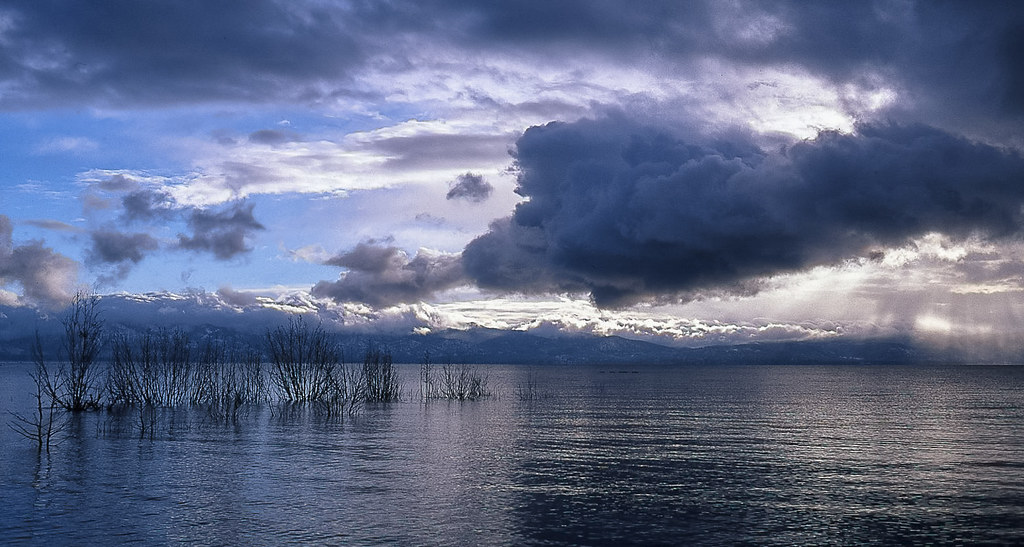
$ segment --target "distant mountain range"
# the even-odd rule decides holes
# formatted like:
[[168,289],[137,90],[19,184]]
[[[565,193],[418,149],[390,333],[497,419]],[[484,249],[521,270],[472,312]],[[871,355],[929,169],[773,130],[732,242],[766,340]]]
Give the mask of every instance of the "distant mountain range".
[[[405,333],[400,334],[333,328],[328,317],[324,328],[332,332],[347,361],[360,361],[366,349],[372,345],[390,351],[396,362],[420,362],[427,353],[434,362],[530,364],[599,364],[618,365],[641,364],[900,364],[960,361],[965,359],[919,346],[908,339],[858,339],[838,338],[826,340],[752,343],[691,348],[674,347],[620,337],[576,334],[540,335],[529,332],[476,328],[465,330],[443,330],[421,334]],[[156,328],[181,329],[197,344],[214,340],[238,348],[264,348],[267,329],[284,324],[293,312],[314,312],[313,303],[301,301],[239,307],[227,303],[211,294],[185,295],[162,293],[155,295],[113,295],[103,299],[105,325],[108,333],[137,333]],[[60,315],[50,315],[28,308],[0,308],[0,360],[19,361],[31,359],[31,345],[37,330],[51,358],[56,356],[60,333]],[[317,314],[323,320],[322,310]]]
[[343,347],[355,349],[357,358],[361,356],[361,349],[372,343],[390,350],[397,362],[419,362],[428,352],[434,361],[446,361],[476,363],[536,364],[599,364],[618,365],[641,364],[846,364],[854,363],[903,364],[940,361],[939,357],[901,340],[879,340],[753,343],[749,344],[695,348],[676,348],[613,336],[603,337],[588,335],[556,337],[541,337],[527,332],[476,329],[468,331],[449,331],[435,334],[366,338],[343,336],[339,341]]

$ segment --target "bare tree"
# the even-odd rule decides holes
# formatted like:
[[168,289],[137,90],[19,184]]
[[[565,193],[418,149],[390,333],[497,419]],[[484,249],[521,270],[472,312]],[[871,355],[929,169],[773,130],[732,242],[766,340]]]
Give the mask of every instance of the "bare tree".
[[98,308],[99,298],[95,295],[79,291],[74,297],[62,321],[64,332],[62,347],[65,359],[58,367],[55,380],[51,385],[51,396],[64,409],[74,412],[99,409],[103,394],[103,384],[96,366],[96,361],[101,347],[103,331],[103,322],[100,317]]
[[[159,406],[177,406],[200,403],[205,394],[205,377],[212,366],[203,366],[195,362],[189,335],[179,330],[159,330],[134,337],[126,335],[115,337],[112,343],[113,358],[107,378],[107,393],[110,404],[143,404]],[[208,347],[202,354],[202,358],[210,358],[216,353]]]
[[441,367],[440,374],[437,373],[428,353],[424,357],[420,367],[421,395],[424,400],[438,399],[459,400],[475,400],[490,395],[487,385],[488,381],[486,376],[477,370],[475,366],[464,364],[454,364],[449,362]]
[[234,420],[245,405],[268,401],[269,393],[262,367],[261,354],[251,350],[229,354],[211,344],[205,348],[199,362],[202,371],[200,383],[202,387],[196,400],[199,404],[206,405],[208,414],[220,420]]
[[448,363],[442,367],[439,390],[439,398],[459,400],[475,400],[486,396],[490,394],[487,387],[488,380],[486,376],[479,372],[476,367],[464,363],[459,364]]
[[322,407],[328,417],[335,415],[340,416],[346,414],[352,415],[357,413],[367,399],[366,383],[361,369],[346,364],[342,355],[340,364],[335,370],[331,378],[329,394]]
[[420,394],[422,399],[427,400],[440,398],[440,393],[434,373],[434,365],[430,359],[430,353],[426,352],[420,366]]
[[307,325],[302,317],[290,319],[287,326],[267,331],[266,338],[271,367],[271,383],[278,390],[285,401],[294,402],[320,401],[328,399],[337,382],[335,371],[339,364],[338,351],[320,324],[312,328]]
[[63,358],[52,372],[44,355],[42,342],[37,332],[32,350],[35,366],[31,376],[35,389],[33,396],[35,403],[34,413],[30,416],[14,414],[14,422],[10,425],[15,431],[36,443],[37,447],[49,451],[55,435],[65,428],[67,421],[64,411],[76,412],[99,409],[103,393],[103,383],[96,365],[102,341],[103,324],[98,313],[98,296],[80,291],[76,294],[61,321],[64,329],[64,334],[60,346]]
[[365,353],[363,369],[363,379],[365,387],[365,397],[367,401],[382,402],[398,400],[401,396],[401,388],[390,352],[372,347]]
[[35,389],[33,396],[36,404],[32,415],[27,416],[11,412],[15,422],[8,424],[15,432],[36,443],[38,451],[45,449],[48,454],[55,435],[64,429],[68,423],[65,414],[53,396],[54,391],[53,380],[44,360],[41,341],[37,332],[33,349],[35,369],[31,376]]
[[517,384],[514,390],[514,395],[521,401],[532,401],[539,398],[543,395],[538,388],[538,381],[536,375],[533,370],[529,370],[524,381]]

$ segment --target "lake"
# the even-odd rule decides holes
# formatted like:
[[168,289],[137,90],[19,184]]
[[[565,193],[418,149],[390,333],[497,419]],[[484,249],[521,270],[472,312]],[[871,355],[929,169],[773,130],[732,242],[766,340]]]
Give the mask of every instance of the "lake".
[[[495,395],[476,402],[419,401],[417,366],[401,366],[406,395],[403,402],[366,407],[355,416],[328,417],[308,409],[254,407],[236,420],[218,420],[198,409],[163,413],[153,436],[141,436],[131,420],[94,412],[74,419],[64,441],[47,455],[4,425],[0,434],[0,542],[15,544],[278,544],[285,543],[446,545],[799,544],[1024,543],[1024,366],[709,366],[659,367],[481,366]],[[0,363],[0,421],[29,409],[30,364]],[[529,378],[537,382],[536,398],[523,400],[515,390]]]

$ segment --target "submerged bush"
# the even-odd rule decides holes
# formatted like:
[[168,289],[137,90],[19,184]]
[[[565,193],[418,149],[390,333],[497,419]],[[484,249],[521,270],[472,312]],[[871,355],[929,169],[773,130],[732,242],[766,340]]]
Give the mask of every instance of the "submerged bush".
[[267,396],[266,381],[259,354],[254,352],[229,353],[217,343],[209,342],[198,348],[192,343],[188,334],[177,330],[158,330],[139,335],[122,335],[115,338],[112,344],[112,360],[107,377],[107,391],[111,404],[147,404],[157,406],[172,406],[206,404],[231,396],[255,403]]
[[193,361],[189,335],[180,331],[156,331],[137,336],[122,335],[115,338],[112,344],[113,359],[108,373],[107,386],[111,405],[128,405],[175,406],[201,403],[203,398],[203,383],[198,368]]
[[202,360],[203,369],[208,372],[204,375],[203,391],[205,400],[209,406],[230,415],[235,415],[241,405],[268,401],[270,396],[269,387],[264,371],[260,354],[254,351],[248,351],[239,356],[233,356],[229,359],[219,361],[214,355]]
[[514,394],[519,401],[532,401],[542,397],[542,393],[539,391],[537,378],[532,370],[527,373],[526,380],[517,384],[514,390]]
[[47,383],[48,397],[57,405],[68,411],[76,412],[99,409],[103,396],[103,381],[95,361],[101,348],[103,333],[103,323],[97,309],[98,297],[80,291],[74,296],[70,305],[61,321],[64,332],[59,348],[60,353],[56,370],[51,372],[43,357],[40,344],[37,363],[41,364],[43,376],[49,379]]
[[490,394],[487,388],[487,378],[472,365],[446,363],[438,374],[427,353],[420,367],[421,395],[424,399],[475,400]]
[[300,316],[291,320],[288,325],[267,331],[266,339],[271,368],[271,382],[284,401],[293,402],[320,401],[330,398],[332,389],[336,387],[335,369],[340,365],[337,349],[320,325],[310,328]]
[[427,400],[440,398],[440,390],[435,377],[435,369],[434,365],[431,361],[429,352],[424,355],[423,360],[420,365],[420,394],[422,399]]
[[391,353],[377,348],[371,348],[365,353],[362,374],[362,378],[365,389],[365,400],[369,402],[383,402],[399,400],[401,396],[401,386],[393,362]]
[[[232,352],[216,342],[196,343],[182,330],[154,330],[142,334],[124,333],[112,338],[110,366],[97,366],[96,359],[99,353],[103,325],[97,313],[97,298],[78,295],[64,320],[65,332],[63,348],[67,360],[52,370],[43,356],[43,344],[38,338],[33,349],[37,367],[32,374],[36,404],[32,414],[16,414],[10,427],[42,448],[49,448],[52,439],[66,424],[66,412],[105,408],[114,417],[133,417],[131,428],[152,436],[158,417],[181,407],[204,408],[214,420],[233,419],[249,405],[268,404],[274,413],[276,402],[298,410],[305,406],[320,415],[330,416],[355,413],[365,402],[386,402],[400,400],[402,388],[390,351],[371,347],[365,354],[362,366],[345,364],[337,344],[321,325],[311,326],[298,316],[285,325],[266,332],[264,350],[269,360],[264,362],[263,353],[251,348]],[[441,386],[462,385],[459,375],[444,368]],[[477,393],[481,390],[470,387],[466,393]]]
[[43,356],[41,341],[37,333],[33,350],[35,366],[34,372],[30,373],[35,389],[32,396],[35,403],[32,414],[28,415],[12,413],[15,422],[9,423],[9,427],[20,435],[34,442],[39,451],[45,449],[48,454],[57,434],[66,428],[68,421],[64,410],[52,395],[54,393],[53,382]]
[[442,366],[440,391],[443,398],[461,400],[475,400],[489,394],[487,387],[487,378],[477,370],[475,366],[464,364],[449,364]]
[[137,417],[140,434],[153,433],[158,409],[173,409],[183,407],[204,407],[210,416],[219,419],[234,419],[245,405],[268,401],[269,390],[260,354],[252,351],[228,353],[221,345],[209,341],[198,350],[185,332],[161,330],[138,335],[121,335],[113,341],[113,359],[108,370],[106,391],[109,395],[108,409],[132,410]]
[[353,413],[363,401],[370,399],[372,393],[367,378],[377,381],[377,376],[367,376],[367,367],[358,370],[344,363],[339,349],[320,324],[311,328],[302,317],[291,319],[288,325],[267,331],[267,348],[270,359],[270,385],[279,400],[289,403],[313,403],[329,414],[340,412]]

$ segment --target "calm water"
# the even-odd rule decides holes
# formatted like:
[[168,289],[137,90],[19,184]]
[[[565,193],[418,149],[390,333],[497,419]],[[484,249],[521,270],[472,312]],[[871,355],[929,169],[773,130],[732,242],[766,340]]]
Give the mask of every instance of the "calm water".
[[[407,402],[366,409],[362,414],[337,421],[306,412],[255,410],[235,423],[217,423],[197,411],[166,416],[154,439],[141,439],[130,423],[95,413],[73,423],[74,433],[47,457],[5,426],[0,430],[0,542],[46,544],[146,543],[251,544],[309,543],[486,544],[767,544],[1024,543],[1024,367],[734,367],[663,368],[485,367],[496,396],[474,403]],[[29,404],[27,365],[0,364],[0,417]],[[522,402],[512,392],[533,371],[544,397]],[[406,391],[416,391],[416,368],[408,367]]]

